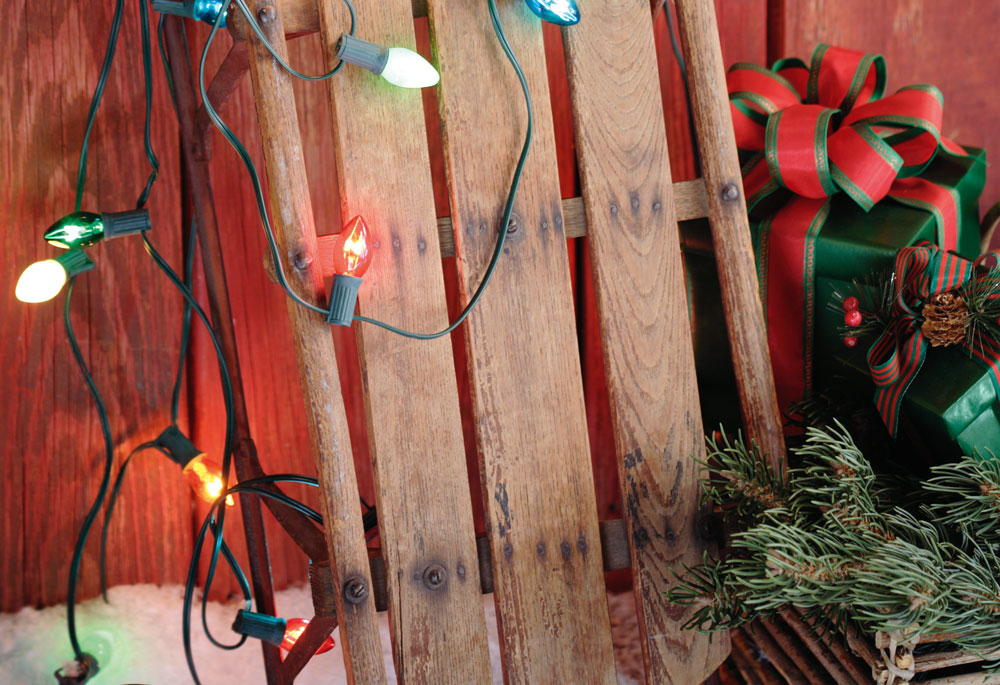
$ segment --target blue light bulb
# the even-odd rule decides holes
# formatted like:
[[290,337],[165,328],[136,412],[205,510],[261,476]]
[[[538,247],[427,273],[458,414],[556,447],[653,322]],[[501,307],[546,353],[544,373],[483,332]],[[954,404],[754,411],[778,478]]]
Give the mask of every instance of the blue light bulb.
[[531,11],[543,20],[557,25],[566,26],[577,24],[580,20],[580,12],[574,0],[526,0],[527,5]]

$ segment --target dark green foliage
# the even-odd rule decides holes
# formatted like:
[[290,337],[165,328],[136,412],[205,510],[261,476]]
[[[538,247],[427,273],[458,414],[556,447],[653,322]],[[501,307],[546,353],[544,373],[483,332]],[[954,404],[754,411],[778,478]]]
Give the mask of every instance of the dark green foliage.
[[795,606],[835,629],[852,620],[864,631],[901,631],[914,636],[941,633],[957,634],[956,645],[981,656],[1000,649],[1000,462],[967,457],[957,463],[933,467],[931,477],[921,483],[900,478],[880,479],[842,425],[835,421],[823,428],[808,428],[803,446],[793,453],[799,468],[790,470],[787,482],[773,472],[761,454],[742,440],[710,439],[702,492],[739,528],[724,559],[707,557],[701,565],[686,569],[667,596],[669,602],[697,607],[685,627],[703,632],[725,631]]

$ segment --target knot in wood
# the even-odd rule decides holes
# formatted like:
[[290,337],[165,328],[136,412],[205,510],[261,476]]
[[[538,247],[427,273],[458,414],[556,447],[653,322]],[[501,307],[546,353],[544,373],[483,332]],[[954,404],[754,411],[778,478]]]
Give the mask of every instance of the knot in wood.
[[423,578],[423,582],[426,587],[431,590],[437,590],[445,585],[447,578],[447,570],[440,564],[431,564],[424,569]]
[[359,576],[351,576],[346,581],[344,585],[344,600],[348,603],[354,605],[360,605],[366,600],[369,594],[368,584],[364,579]]
[[273,5],[264,5],[258,12],[258,19],[261,24],[269,24],[273,22],[276,17],[276,11]]
[[739,197],[739,189],[736,184],[732,182],[728,182],[721,187],[720,194],[723,201],[730,202],[737,200]]

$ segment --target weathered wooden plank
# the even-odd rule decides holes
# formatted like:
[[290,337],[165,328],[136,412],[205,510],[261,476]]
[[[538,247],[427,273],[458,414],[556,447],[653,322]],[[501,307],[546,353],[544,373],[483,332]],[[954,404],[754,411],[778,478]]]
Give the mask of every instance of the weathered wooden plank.
[[[71,551],[83,520],[98,490],[104,465],[104,445],[93,404],[66,343],[62,320],[63,294],[48,303],[28,305],[12,296],[19,273],[32,262],[60,254],[40,238],[48,224],[73,210],[77,166],[89,102],[101,66],[113,5],[88,7],[67,3],[40,4],[16,1],[4,6],[11,19],[0,28],[6,54],[0,65],[0,96],[5,104],[0,116],[0,212],[5,228],[0,236],[5,256],[0,269],[0,359],[0,434],[4,437],[0,455],[0,610],[13,611],[25,605],[47,605],[65,602]],[[135,240],[121,239],[91,249],[97,268],[79,278],[70,315],[81,349],[107,404],[118,466],[128,451],[168,423],[181,301]],[[151,453],[134,460],[108,535],[110,583],[180,582],[191,546],[188,488],[176,466]],[[84,209],[112,211],[133,208],[148,170],[141,144],[144,109],[141,62],[121,57],[140,54],[138,12],[126,11],[119,43],[119,52],[92,135]],[[154,220],[153,238],[168,260],[177,263],[180,208],[179,155],[165,85],[157,74],[152,141],[161,162],[161,175],[149,201]],[[98,529],[90,538],[83,558],[78,600],[98,593]],[[67,642],[52,645],[61,657],[69,655]]]
[[[522,65],[533,97],[534,139],[515,209],[516,226],[489,289],[467,323],[470,371],[489,537],[494,560],[494,586],[501,631],[501,652],[507,682],[615,682],[615,675],[600,555],[597,519],[578,354],[540,23],[520,0],[502,1],[500,12],[510,44]],[[492,31],[486,3],[433,1],[429,3],[432,41],[440,61],[442,80],[439,92],[463,301],[467,300],[478,285],[492,251],[511,177],[523,140],[526,115],[518,83]]]
[[[323,494],[322,502],[335,588],[344,589],[336,594],[347,672],[352,682],[371,683],[385,681],[374,603],[370,595],[371,581],[349,437],[331,333],[323,317],[288,300],[288,306],[316,465]],[[297,266],[286,266],[290,284],[304,297],[316,302],[323,284],[318,270],[309,266],[316,251],[316,237],[290,75],[281,70],[261,43],[253,37],[249,42],[250,69],[268,177],[282,181],[271,185],[273,223],[282,254]],[[279,55],[288,57],[280,15],[271,11],[263,29]],[[249,4],[255,15],[267,1],[251,0]],[[344,599],[352,586],[361,601],[349,602]]]
[[[446,336],[432,341],[409,340],[372,325],[357,324],[380,524],[396,673],[402,682],[461,683],[488,681],[490,669],[485,622],[477,580],[479,575],[458,394],[450,339]],[[363,314],[412,331],[431,332],[447,327],[448,318],[420,91],[396,88],[366,71],[350,67],[328,82],[344,222],[361,213],[374,234],[374,258],[358,296]],[[415,48],[415,35],[408,0],[388,0],[358,6],[358,20],[367,37],[389,45]],[[320,1],[320,24],[328,65],[335,64],[337,45],[345,25],[338,0]],[[435,572],[444,581],[436,584],[428,574]]]
[[[676,216],[678,221],[703,217],[707,216],[707,207],[702,179],[673,183]],[[563,226],[566,239],[587,236],[587,223],[582,196],[562,199]],[[455,257],[454,235],[451,216],[437,218],[437,228],[441,257]],[[334,235],[318,236],[318,257],[325,279],[333,276],[332,255],[336,240]],[[273,272],[273,266],[267,265],[268,270]],[[269,261],[269,255],[265,255],[265,261]]]
[[[647,683],[699,683],[727,657],[728,641],[680,629],[687,617],[671,610],[661,598],[673,583],[671,568],[700,561],[706,545],[695,532],[700,507],[696,459],[704,455],[704,441],[662,106],[657,88],[649,86],[649,74],[656,71],[655,45],[646,0],[596,0],[588,5],[590,14],[601,18],[564,30],[578,154],[604,356],[626,519],[630,534],[633,574]],[[715,35],[702,36],[703,41],[717,41]]]
[[712,233],[732,356],[745,425],[749,436],[768,454],[773,465],[784,467],[785,448],[751,246],[746,209],[728,99],[713,0],[676,0],[691,93],[692,106],[702,159]]

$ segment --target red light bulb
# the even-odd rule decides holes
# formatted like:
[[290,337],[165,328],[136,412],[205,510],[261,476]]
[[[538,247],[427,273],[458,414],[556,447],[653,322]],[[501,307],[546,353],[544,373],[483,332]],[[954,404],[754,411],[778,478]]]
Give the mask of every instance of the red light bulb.
[[[289,651],[293,648],[299,637],[302,635],[309,623],[309,619],[295,618],[289,618],[286,623],[286,629],[285,634],[280,646],[282,650]],[[328,636],[316,651],[317,655],[331,650],[336,645],[332,636]]]
[[334,270],[337,274],[342,274],[361,278],[370,266],[372,256],[369,230],[361,215],[352,218],[338,236],[338,240],[333,254]]

